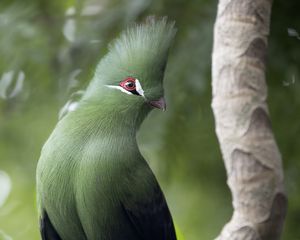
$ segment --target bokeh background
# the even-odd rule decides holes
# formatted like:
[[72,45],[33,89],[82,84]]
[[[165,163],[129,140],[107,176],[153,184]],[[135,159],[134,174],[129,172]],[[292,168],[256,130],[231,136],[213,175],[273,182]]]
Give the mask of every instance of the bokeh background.
[[[0,240],[32,240],[39,239],[35,194],[35,170],[41,147],[56,124],[59,111],[72,95],[72,93],[85,88],[93,75],[96,64],[106,52],[108,42],[118,35],[122,29],[134,21],[140,21],[148,15],[167,16],[176,22],[178,32],[171,51],[165,79],[165,85],[168,110],[164,113],[157,110],[153,111],[143,125],[138,135],[139,145],[145,157],[155,172],[165,193],[175,220],[187,240],[212,239],[217,236],[225,223],[230,219],[232,211],[230,193],[226,183],[226,175],[214,129],[214,121],[211,108],[211,58],[213,25],[217,8],[217,0],[76,0],[18,0],[0,0]],[[267,79],[269,87],[269,106],[274,131],[283,157],[287,190],[289,198],[289,207],[283,235],[283,240],[300,240],[300,160],[300,75],[299,71],[300,55],[300,28],[299,1],[275,0],[273,9],[269,53]]]

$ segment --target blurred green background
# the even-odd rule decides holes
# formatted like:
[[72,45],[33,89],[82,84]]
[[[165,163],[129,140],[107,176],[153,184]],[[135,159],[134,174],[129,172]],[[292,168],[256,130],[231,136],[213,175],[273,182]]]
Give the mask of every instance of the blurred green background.
[[[90,0],[84,1],[62,0],[0,0],[0,240],[30,240],[39,239],[38,226],[35,198],[35,170],[41,147],[56,124],[59,111],[74,91],[85,88],[92,76],[97,63],[107,50],[108,42],[130,23],[144,19],[148,15],[168,16],[177,23],[178,33],[170,53],[170,58],[166,73],[165,84],[168,112],[153,111],[143,125],[138,137],[141,150],[155,172],[165,193],[175,220],[180,227],[187,240],[212,239],[217,236],[226,222],[230,219],[232,211],[230,193],[226,184],[226,175],[214,129],[214,121],[210,105],[211,99],[211,58],[213,26],[217,8],[217,1],[201,0]],[[274,131],[283,157],[287,190],[289,198],[289,208],[283,236],[284,240],[300,240],[300,190],[297,186],[300,182],[300,137],[300,90],[299,74],[300,52],[300,37],[297,32],[300,28],[299,1],[275,0],[273,8],[267,79],[269,87],[269,105]]]

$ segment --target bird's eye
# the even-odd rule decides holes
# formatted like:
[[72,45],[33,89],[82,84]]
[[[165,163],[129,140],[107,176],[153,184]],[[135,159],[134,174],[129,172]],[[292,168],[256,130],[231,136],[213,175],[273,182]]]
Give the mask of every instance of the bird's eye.
[[126,94],[131,94],[141,96],[145,97],[144,96],[144,91],[142,88],[141,84],[137,78],[131,77],[127,77],[127,78],[120,82],[119,85],[120,86],[114,86],[114,88],[118,88],[123,92],[128,93]]
[[136,79],[131,77],[129,77],[127,78],[121,82],[120,83],[119,85],[126,90],[130,92],[135,92],[136,90],[136,85],[135,83]]
[[125,87],[128,89],[133,89],[135,87],[135,83],[131,81],[129,81],[125,83]]

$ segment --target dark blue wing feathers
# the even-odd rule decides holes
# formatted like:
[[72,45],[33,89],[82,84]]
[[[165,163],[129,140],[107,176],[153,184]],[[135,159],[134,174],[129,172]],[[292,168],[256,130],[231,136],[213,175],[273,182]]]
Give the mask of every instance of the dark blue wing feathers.
[[42,240],[61,240],[60,236],[58,234],[52,224],[50,220],[46,211],[43,211],[40,221],[40,229]]
[[134,207],[122,203],[122,206],[129,220],[133,226],[136,230],[141,240],[176,240],[175,230],[172,218],[164,196],[159,186],[155,190],[154,196],[150,197],[149,201],[145,202],[141,202],[137,201]]

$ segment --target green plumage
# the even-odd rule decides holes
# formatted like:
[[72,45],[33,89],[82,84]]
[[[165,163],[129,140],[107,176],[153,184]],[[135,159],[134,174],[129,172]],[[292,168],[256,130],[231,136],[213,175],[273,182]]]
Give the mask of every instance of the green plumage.
[[[165,19],[157,20],[151,19],[147,20],[144,24],[134,26],[125,31],[120,37],[110,45],[108,54],[100,61],[94,77],[75,110],[68,113],[60,120],[44,146],[37,166],[37,185],[38,199],[41,217],[41,231],[43,239],[82,240],[141,240],[148,239],[163,240],[176,239],[171,217],[163,195],[154,175],[139,151],[136,140],[136,132],[147,114],[152,108],[148,102],[161,98],[163,94],[163,86],[162,82],[167,58],[168,49],[175,32],[173,24],[167,23]],[[144,91],[144,96],[126,93],[107,86],[119,86],[120,82],[129,77],[138,79]]]

